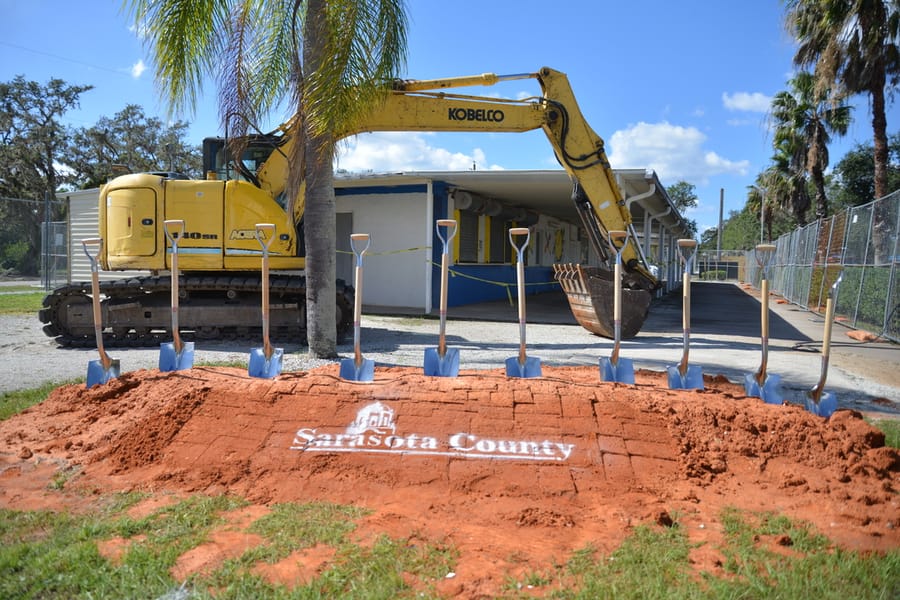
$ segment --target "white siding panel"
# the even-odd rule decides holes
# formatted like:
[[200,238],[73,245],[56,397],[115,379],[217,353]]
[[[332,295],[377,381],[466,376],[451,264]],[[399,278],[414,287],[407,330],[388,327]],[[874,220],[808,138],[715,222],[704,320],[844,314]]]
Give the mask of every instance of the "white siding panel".
[[[98,205],[99,195],[99,189],[91,189],[69,193],[64,196],[68,201],[70,214],[68,235],[69,239],[69,263],[70,267],[69,282],[91,281],[90,267],[90,261],[84,251],[82,240],[98,237],[99,215]],[[100,270],[100,280],[109,280],[147,275],[149,272],[137,271],[113,271],[105,272]]]

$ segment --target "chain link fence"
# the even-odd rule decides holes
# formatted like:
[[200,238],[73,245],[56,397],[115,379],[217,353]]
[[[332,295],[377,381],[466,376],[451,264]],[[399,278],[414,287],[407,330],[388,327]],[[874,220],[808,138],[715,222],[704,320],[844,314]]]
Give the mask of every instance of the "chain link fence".
[[41,284],[45,291],[50,291],[68,282],[69,264],[68,226],[67,221],[41,222],[42,249],[41,272]]
[[[822,312],[835,282],[841,277],[834,302],[835,313],[851,326],[868,331],[900,343],[900,203],[900,190],[869,204],[848,209],[827,219],[820,220],[782,236],[775,242],[776,251],[768,272],[770,288],[789,301],[815,312]],[[762,274],[756,258],[756,250],[750,250],[746,258],[746,281],[758,287]]]

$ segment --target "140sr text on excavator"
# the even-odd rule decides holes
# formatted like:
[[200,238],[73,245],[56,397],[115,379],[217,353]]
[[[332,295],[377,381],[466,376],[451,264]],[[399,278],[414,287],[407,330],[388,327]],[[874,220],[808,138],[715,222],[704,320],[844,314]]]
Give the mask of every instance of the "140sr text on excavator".
[[[273,339],[305,340],[305,294],[303,232],[304,200],[298,196],[289,215],[285,195],[296,123],[289,122],[271,133],[247,137],[241,160],[231,160],[221,137],[204,140],[205,180],[193,180],[171,173],[137,173],[116,177],[101,188],[99,200],[99,234],[105,241],[99,262],[104,270],[146,270],[147,276],[102,282],[104,339],[108,345],[153,345],[170,338],[170,254],[162,224],[166,219],[184,220],[186,232],[179,241],[180,324],[186,336],[198,339],[257,336],[260,329],[260,245],[254,235],[256,223],[275,223],[276,233],[270,247],[270,324]],[[400,80],[393,82],[382,103],[356,126],[335,135],[337,139],[369,131],[421,131],[518,132],[543,129],[560,163],[574,181],[572,199],[601,266],[553,265],[577,321],[593,333],[607,337],[614,336],[612,262],[615,254],[608,245],[608,231],[633,230],[631,219],[605,153],[603,141],[585,121],[565,74],[546,67],[537,72],[502,76],[493,74],[430,80]],[[76,283],[61,287],[46,297],[40,315],[46,333],[64,345],[86,346],[94,344],[89,283]],[[636,336],[647,316],[652,292],[659,286],[632,234],[622,252],[623,272],[622,337]],[[522,100],[449,93],[454,88],[491,85],[511,79],[535,79],[543,94]],[[338,281],[336,302],[339,336],[352,326],[353,289]]]

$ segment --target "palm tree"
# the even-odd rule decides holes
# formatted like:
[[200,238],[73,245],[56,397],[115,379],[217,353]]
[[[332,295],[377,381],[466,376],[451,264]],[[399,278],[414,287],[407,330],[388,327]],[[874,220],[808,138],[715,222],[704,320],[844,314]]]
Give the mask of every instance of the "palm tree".
[[822,90],[834,88],[844,97],[854,94],[868,94],[871,103],[874,146],[874,174],[876,199],[887,195],[888,154],[887,123],[885,110],[886,100],[900,80],[900,7],[897,0],[785,0],[787,26],[799,43],[793,62],[800,67],[812,67],[817,89]]
[[783,144],[791,154],[790,165],[797,170],[804,170],[808,172],[815,188],[816,218],[825,218],[828,214],[824,172],[829,164],[828,146],[832,134],[845,135],[851,120],[851,108],[839,99],[830,96],[829,89],[816,88],[814,75],[803,71],[789,81],[793,90],[779,92],[772,100],[772,116],[775,128],[775,145]]
[[[755,184],[748,186],[747,191],[746,209],[755,213],[759,216],[765,231],[765,240],[772,240],[772,225],[774,218],[774,210],[777,205],[775,200],[761,181],[765,175],[760,173]],[[760,243],[764,243],[761,238]]]
[[137,25],[150,42],[156,68],[156,79],[173,109],[193,111],[207,76],[218,78],[220,115],[226,130],[240,137],[277,106],[288,104],[293,121],[300,124],[291,159],[288,214],[293,214],[298,193],[305,185],[305,227],[307,294],[307,341],[311,355],[330,358],[336,355],[335,288],[336,221],[333,182],[334,132],[350,130],[350,125],[371,109],[387,89],[383,83],[396,78],[405,61],[407,21],[402,0],[127,0]]

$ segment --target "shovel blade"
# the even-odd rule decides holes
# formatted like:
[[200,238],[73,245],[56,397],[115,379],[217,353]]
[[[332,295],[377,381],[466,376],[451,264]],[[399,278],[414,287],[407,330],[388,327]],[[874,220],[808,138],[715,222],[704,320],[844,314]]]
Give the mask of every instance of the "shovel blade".
[[520,362],[518,357],[511,357],[506,360],[506,374],[508,377],[527,378],[536,378],[542,376],[541,359],[534,357],[526,357],[525,362]]
[[818,416],[826,418],[830,417],[838,408],[837,398],[835,394],[831,392],[825,391],[821,395],[817,402],[813,397],[806,397],[805,405],[808,411]]
[[426,376],[455,377],[459,374],[459,350],[455,348],[447,348],[443,357],[441,357],[437,348],[426,348],[424,356],[424,373]]
[[190,369],[193,367],[194,357],[194,342],[186,342],[182,344],[181,353],[176,350],[174,342],[160,343],[159,370],[165,372]]
[[601,380],[607,382],[614,382],[630,384],[635,384],[635,378],[633,360],[620,357],[614,365],[612,360],[607,358],[600,358],[599,363]]
[[282,371],[283,357],[283,348],[274,348],[271,356],[267,359],[264,348],[260,347],[251,349],[248,371],[249,376],[253,377],[270,379],[279,375]]
[[104,367],[100,359],[89,361],[86,379],[86,387],[89,388],[99,384],[105,384],[111,379],[119,377],[120,373],[120,361],[117,359],[112,359],[108,369]]
[[704,384],[702,370],[699,365],[688,365],[685,375],[682,375],[678,366],[673,366],[667,367],[669,389],[695,389],[704,390]]
[[357,367],[355,359],[349,358],[341,359],[340,368],[340,378],[351,381],[360,381],[364,382],[373,381],[374,377],[374,360],[370,359],[363,359]]
[[767,375],[762,387],[757,382],[756,374],[751,373],[745,375],[744,387],[746,396],[757,397],[769,404],[781,405],[784,403],[781,388],[781,380],[779,375],[773,374]]

